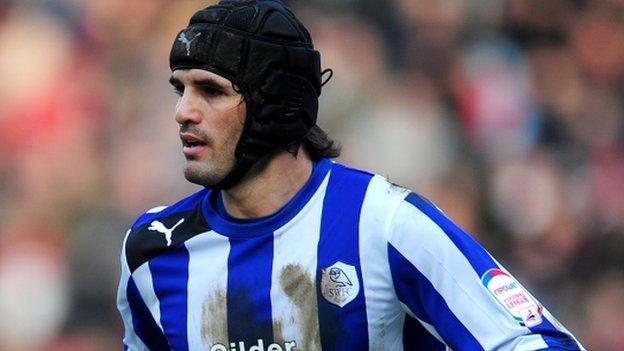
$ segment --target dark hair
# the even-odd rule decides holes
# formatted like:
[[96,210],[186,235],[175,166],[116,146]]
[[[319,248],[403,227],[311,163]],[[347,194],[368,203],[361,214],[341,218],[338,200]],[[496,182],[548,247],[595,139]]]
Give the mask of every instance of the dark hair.
[[291,144],[285,147],[286,151],[294,155],[296,155],[300,145],[303,145],[313,161],[317,161],[323,158],[337,158],[341,152],[341,147],[332,139],[329,136],[325,131],[318,126],[314,125],[304,140]]
[[[317,125],[314,125],[310,130],[307,136],[303,140],[288,145],[284,147],[286,151],[294,155],[296,155],[300,145],[303,144],[313,161],[317,161],[323,158],[330,158],[330,159],[339,157],[341,153],[341,146],[334,140],[321,128]],[[241,99],[240,104],[246,103],[246,96],[244,93],[236,84],[232,83],[233,90],[237,93],[241,94]]]

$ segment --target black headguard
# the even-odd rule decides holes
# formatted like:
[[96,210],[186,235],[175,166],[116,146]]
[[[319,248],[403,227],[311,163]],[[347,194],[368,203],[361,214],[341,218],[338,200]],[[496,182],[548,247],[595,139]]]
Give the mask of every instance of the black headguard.
[[236,164],[231,172],[213,188],[226,189],[236,184],[258,160],[276,150],[304,139],[316,122],[321,85],[320,53],[315,50],[308,31],[289,9],[280,0],[223,0],[194,14],[190,20],[188,27],[180,32],[174,42],[170,56],[170,70],[198,68],[210,71],[230,80],[239,88],[245,99],[247,114],[242,134],[235,150]]

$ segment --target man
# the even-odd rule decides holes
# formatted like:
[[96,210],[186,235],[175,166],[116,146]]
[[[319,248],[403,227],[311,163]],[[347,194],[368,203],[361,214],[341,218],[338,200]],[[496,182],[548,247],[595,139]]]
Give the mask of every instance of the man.
[[329,161],[339,153],[327,135],[315,124],[322,81],[319,52],[315,51],[309,34],[293,13],[278,0],[224,1],[196,13],[174,41],[170,57],[171,83],[180,95],[175,114],[186,162],[185,178],[206,188],[172,205],[149,210],[135,221],[124,242],[118,304],[125,326],[124,346],[130,350],[282,351],[293,350],[473,350],[579,350],[583,347],[506,271],[487,252],[428,201],[379,177]]

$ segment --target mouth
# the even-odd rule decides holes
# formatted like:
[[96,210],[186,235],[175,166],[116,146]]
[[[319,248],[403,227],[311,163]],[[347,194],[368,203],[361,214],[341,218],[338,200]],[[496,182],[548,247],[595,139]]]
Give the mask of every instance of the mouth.
[[192,158],[198,156],[207,146],[207,142],[201,138],[193,134],[189,133],[180,133],[180,138],[182,142],[183,150],[184,155],[188,158]]

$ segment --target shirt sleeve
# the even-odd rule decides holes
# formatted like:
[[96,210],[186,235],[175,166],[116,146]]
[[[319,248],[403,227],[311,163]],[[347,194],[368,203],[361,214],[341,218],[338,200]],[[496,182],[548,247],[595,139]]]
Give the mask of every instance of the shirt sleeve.
[[149,351],[149,350],[135,331],[135,327],[133,323],[133,312],[130,305],[129,298],[129,294],[134,297],[133,291],[136,287],[132,279],[131,273],[128,266],[125,252],[125,248],[130,229],[127,233],[122,246],[121,255],[121,274],[117,296],[117,307],[121,315],[124,327],[123,346],[123,351]]
[[451,221],[433,203],[413,193],[405,198],[394,215],[388,236],[388,258],[396,295],[408,315],[419,322],[428,332],[455,351],[464,350],[541,350],[545,349],[584,350],[581,344],[507,271],[480,245],[469,235]]

